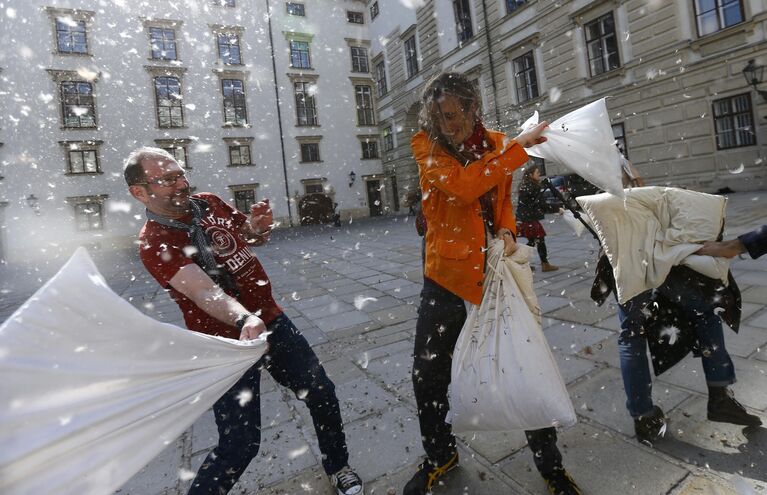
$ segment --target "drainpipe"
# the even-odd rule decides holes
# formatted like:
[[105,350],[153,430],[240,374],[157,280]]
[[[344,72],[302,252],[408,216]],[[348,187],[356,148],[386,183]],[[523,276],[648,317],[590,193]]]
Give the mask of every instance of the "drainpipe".
[[495,116],[497,124],[500,128],[501,122],[501,118],[498,103],[496,78],[494,66],[491,46],[490,27],[488,19],[486,0],[482,0],[483,16],[485,26],[486,48],[488,53],[491,79],[494,102]]
[[290,227],[294,226],[293,222],[291,205],[290,200],[290,194],[284,141],[282,120],[281,115],[281,103],[277,78],[275,53],[273,39],[269,0],[265,0],[268,26],[269,41],[272,63],[274,87],[275,92],[279,135],[283,170],[287,205],[288,210],[289,222]]

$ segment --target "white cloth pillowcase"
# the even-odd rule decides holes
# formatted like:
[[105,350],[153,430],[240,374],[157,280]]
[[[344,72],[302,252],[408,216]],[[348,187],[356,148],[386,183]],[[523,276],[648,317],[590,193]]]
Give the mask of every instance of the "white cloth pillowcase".
[[261,358],[266,349],[264,340],[243,342],[206,335],[150,319],[110,290],[85,250],[81,247],[60,271],[0,326],[0,375],[3,379],[0,397],[0,493],[7,495],[55,494],[60,495],[105,495],[115,491],[181,434]]

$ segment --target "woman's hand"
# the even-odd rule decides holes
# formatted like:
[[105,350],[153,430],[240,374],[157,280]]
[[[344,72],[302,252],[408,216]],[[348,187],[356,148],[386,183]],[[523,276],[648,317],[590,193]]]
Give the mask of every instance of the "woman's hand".
[[522,132],[515,139],[515,141],[526,148],[545,142],[548,139],[542,135],[543,131],[548,127],[549,123],[547,121],[543,121],[531,128]]
[[514,237],[510,230],[504,228],[499,230],[497,234],[497,238],[504,240],[504,256],[509,256],[516,252],[518,248],[517,244],[514,239]]

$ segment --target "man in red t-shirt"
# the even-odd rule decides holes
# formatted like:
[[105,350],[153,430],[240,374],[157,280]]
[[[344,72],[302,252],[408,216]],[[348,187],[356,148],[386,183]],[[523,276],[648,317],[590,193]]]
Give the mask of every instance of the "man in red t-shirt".
[[192,195],[184,171],[170,154],[160,148],[141,148],[132,152],[125,162],[124,176],[132,196],[146,206],[147,221],[139,234],[141,260],[150,273],[180,306],[188,329],[213,335],[243,340],[254,339],[266,331],[269,350],[213,407],[219,434],[219,443],[203,462],[187,494],[227,494],[258,451],[260,444],[260,369],[264,368],[282,385],[288,387],[307,404],[313,419],[325,470],[340,495],[357,495],[363,492],[362,480],[348,465],[348,454],[339,406],[334,387],[309,344],[275,302],[268,277],[259,261],[250,251],[250,245],[262,245],[269,239],[273,215],[266,201],[255,205],[250,219],[213,194],[203,193]]

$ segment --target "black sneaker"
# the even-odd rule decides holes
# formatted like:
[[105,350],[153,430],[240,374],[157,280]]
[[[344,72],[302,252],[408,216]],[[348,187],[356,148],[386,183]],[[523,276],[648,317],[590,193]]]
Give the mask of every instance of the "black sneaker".
[[582,492],[570,475],[563,469],[556,469],[549,473],[541,474],[545,481],[548,492],[553,495],[582,495]]
[[738,402],[733,396],[733,392],[726,388],[722,387],[722,390],[717,390],[715,394],[710,392],[707,409],[707,418],[711,421],[721,422],[739,425],[756,427],[762,424],[761,419],[757,416],[748,413],[743,405]]
[[363,483],[360,477],[347,465],[336,473],[330,476],[330,481],[336,488],[339,495],[357,495],[363,493]]
[[449,460],[440,466],[433,465],[428,459],[419,465],[419,470],[405,486],[403,490],[403,495],[423,495],[430,493],[437,480],[449,471],[458,466],[458,453],[456,452]]
[[650,412],[638,417],[634,419],[634,424],[637,440],[652,447],[654,443],[665,435],[667,427],[667,421],[661,408],[655,405]]

